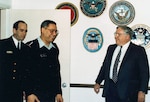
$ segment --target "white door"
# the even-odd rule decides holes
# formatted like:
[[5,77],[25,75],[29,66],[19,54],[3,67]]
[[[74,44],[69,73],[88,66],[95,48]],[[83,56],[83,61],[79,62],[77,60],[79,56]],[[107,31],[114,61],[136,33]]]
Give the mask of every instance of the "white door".
[[70,83],[70,45],[70,11],[68,10],[31,10],[27,9],[25,10],[2,10],[1,14],[1,30],[2,28],[1,35],[2,33],[1,38],[5,38],[10,36],[11,34],[12,36],[12,31],[13,23],[17,21],[18,20],[24,20],[28,25],[28,30],[26,38],[25,38],[24,42],[35,39],[35,38],[39,37],[40,33],[40,25],[44,20],[49,19],[53,20],[57,23],[57,27],[59,31],[59,35],[57,37],[55,41],[57,44],[60,50],[60,54],[59,56],[61,67],[62,86],[62,87],[64,102],[71,102],[69,101],[70,89],[69,85]]

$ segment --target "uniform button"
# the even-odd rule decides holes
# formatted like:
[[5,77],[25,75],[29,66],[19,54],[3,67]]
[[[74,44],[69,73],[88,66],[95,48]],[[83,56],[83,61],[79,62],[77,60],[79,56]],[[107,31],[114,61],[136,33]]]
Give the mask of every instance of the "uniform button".
[[17,77],[13,77],[13,80],[17,79],[15,78]]
[[13,70],[14,74],[16,71],[17,70]]
[[14,65],[17,65],[16,61],[15,63],[14,61]]

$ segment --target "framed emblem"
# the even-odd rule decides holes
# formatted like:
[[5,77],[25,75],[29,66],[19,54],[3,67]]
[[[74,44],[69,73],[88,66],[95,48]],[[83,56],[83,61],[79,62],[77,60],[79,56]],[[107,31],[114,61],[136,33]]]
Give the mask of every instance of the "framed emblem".
[[79,17],[78,10],[74,4],[67,2],[65,2],[60,4],[55,8],[58,9],[70,9],[71,13],[71,27],[72,25],[73,27],[74,23],[75,25],[78,20],[78,15]]
[[96,17],[102,14],[105,9],[106,5],[106,0],[81,0],[80,3],[80,7],[83,13],[87,16],[92,17]]
[[90,52],[95,52],[99,51],[102,46],[103,42],[103,38],[102,34],[100,30],[96,28],[91,28],[87,29],[84,33],[83,38],[83,44],[86,50]]
[[109,16],[112,22],[117,25],[126,25],[130,24],[133,20],[135,16],[135,12],[134,8],[132,4],[124,0],[120,0],[120,1],[115,2],[111,7],[109,11]]
[[149,48],[150,46],[150,27],[146,25],[142,24],[136,24],[138,25],[134,25],[132,28],[134,32],[134,34],[131,41],[136,44],[139,45],[144,46],[142,47]]

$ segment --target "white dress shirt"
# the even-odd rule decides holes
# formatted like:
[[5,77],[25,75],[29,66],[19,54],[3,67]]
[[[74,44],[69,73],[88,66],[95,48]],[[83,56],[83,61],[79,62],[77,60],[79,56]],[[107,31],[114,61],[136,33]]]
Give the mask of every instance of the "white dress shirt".
[[[114,51],[111,62],[110,70],[110,74],[108,75],[110,75],[110,79],[112,79],[113,71],[114,64],[118,53],[119,53],[120,47],[121,46],[117,46],[115,50]],[[118,73],[123,59],[126,52],[129,46],[130,42],[126,43],[126,44],[122,46],[120,59],[119,60],[118,68],[117,69],[117,73]]]
[[15,44],[16,48],[18,47],[18,43],[19,45],[19,49],[21,49],[21,41],[18,41],[13,35],[12,38]]

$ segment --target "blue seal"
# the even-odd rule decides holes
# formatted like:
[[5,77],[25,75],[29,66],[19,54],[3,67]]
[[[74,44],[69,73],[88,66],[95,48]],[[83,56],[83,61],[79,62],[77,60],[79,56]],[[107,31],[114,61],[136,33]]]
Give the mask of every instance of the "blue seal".
[[86,50],[90,52],[95,52],[99,51],[102,46],[103,42],[103,37],[101,31],[97,28],[89,28],[84,32],[83,39],[83,44]]
[[120,1],[118,1],[114,3],[111,7],[109,11],[109,16],[112,22],[117,25],[126,25],[130,24],[133,20],[135,16],[135,12],[134,8],[132,4],[126,1],[122,0]]
[[80,2],[80,6],[83,13],[87,16],[92,17],[96,17],[102,14],[105,9],[106,5],[106,0],[81,0]]
[[144,24],[137,24],[133,26],[132,29],[134,31],[134,35],[132,37],[131,41],[136,44],[142,46],[146,48],[149,48],[150,46],[150,27]]

